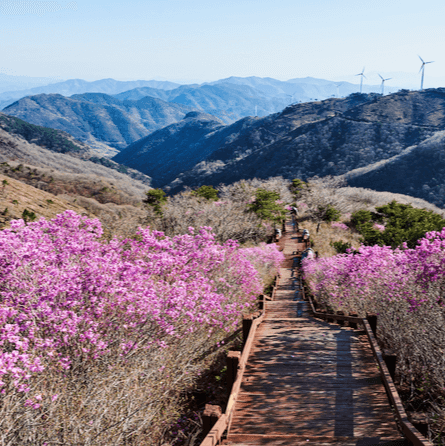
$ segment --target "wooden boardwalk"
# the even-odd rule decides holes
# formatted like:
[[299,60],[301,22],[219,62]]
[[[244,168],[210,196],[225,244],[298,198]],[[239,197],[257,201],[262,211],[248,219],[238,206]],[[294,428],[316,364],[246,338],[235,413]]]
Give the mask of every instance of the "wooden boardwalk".
[[304,246],[299,235],[287,232],[283,239],[285,255],[288,259],[282,269],[274,300],[266,303],[264,320],[258,327],[245,371],[226,439],[223,444],[242,445],[351,445],[361,446],[382,445],[408,445],[398,429],[368,341],[364,332],[314,319],[309,310],[309,304],[300,298],[298,272],[292,261],[294,251],[303,250]]

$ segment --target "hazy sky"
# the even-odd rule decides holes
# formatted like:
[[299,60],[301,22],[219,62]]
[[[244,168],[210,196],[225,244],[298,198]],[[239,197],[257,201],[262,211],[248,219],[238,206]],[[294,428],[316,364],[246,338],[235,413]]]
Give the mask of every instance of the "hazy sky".
[[283,80],[308,76],[330,78],[359,73],[365,65],[367,71],[417,73],[420,67],[419,54],[426,60],[436,62],[427,66],[425,84],[429,77],[445,77],[445,2],[428,0],[419,1],[403,0],[370,1],[356,0],[142,0],[109,0],[45,1],[0,0],[0,71],[7,74],[94,80],[109,77],[121,80],[163,78],[171,80],[214,80],[230,76],[268,76]]

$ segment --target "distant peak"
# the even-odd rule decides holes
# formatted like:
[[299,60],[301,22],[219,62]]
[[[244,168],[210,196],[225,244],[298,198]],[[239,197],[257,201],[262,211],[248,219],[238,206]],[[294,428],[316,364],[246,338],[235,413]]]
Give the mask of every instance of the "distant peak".
[[217,119],[213,116],[199,111],[193,111],[186,114],[183,119],[207,119],[211,118],[216,120]]

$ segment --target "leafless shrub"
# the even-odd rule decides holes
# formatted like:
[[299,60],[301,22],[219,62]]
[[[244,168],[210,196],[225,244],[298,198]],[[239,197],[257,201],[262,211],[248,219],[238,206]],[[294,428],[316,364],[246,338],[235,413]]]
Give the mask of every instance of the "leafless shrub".
[[101,221],[105,237],[110,238],[115,235],[123,237],[132,237],[136,232],[138,227],[143,226],[146,221],[147,213],[141,206],[123,205],[118,205],[114,203],[100,203],[95,199],[77,195],[60,195],[59,197],[70,203],[76,204],[87,210],[90,214],[96,216]]
[[[75,367],[63,374],[59,372],[46,373],[39,379],[29,380],[30,390],[20,398],[8,387],[0,407],[0,444],[9,445],[33,446],[38,444],[63,445],[119,446],[124,445],[153,446],[162,444],[165,435],[180,414],[181,406],[181,394],[192,387],[198,373],[210,358],[197,359],[225,335],[218,333],[209,338],[207,330],[203,328],[178,340],[167,349],[140,349],[134,354],[122,355],[117,332],[116,345],[103,361],[84,360]],[[41,394],[41,408],[26,407],[25,399]]]
[[256,190],[259,188],[279,193],[282,200],[287,203],[291,203],[293,201],[293,197],[289,190],[290,181],[286,180],[281,177],[273,177],[266,180],[257,179],[243,180],[227,185],[220,185],[218,188],[222,200],[227,199],[237,202],[248,203],[254,195]]
[[247,205],[254,199],[255,191],[259,188],[278,192],[283,202],[292,202],[292,197],[288,188],[288,182],[280,177],[264,180],[256,179],[236,182],[230,185],[222,185],[218,187],[220,197],[219,201],[209,201],[203,198],[193,196],[190,191],[186,191],[169,198],[168,203],[163,207],[162,216],[157,215],[152,209],[147,209],[147,224],[170,235],[182,234],[187,233],[189,227],[197,228],[203,226],[208,226],[212,228],[218,241],[224,242],[229,239],[235,239],[242,243],[263,241],[272,235],[273,228],[270,224],[262,222],[258,216],[247,209]]
[[271,232],[272,228],[261,221],[256,214],[246,211],[246,203],[224,200],[215,202],[193,196],[188,192],[183,192],[171,198],[163,208],[163,214],[161,218],[151,209],[147,209],[147,223],[152,227],[165,232],[168,236],[187,233],[189,227],[198,228],[204,226],[211,227],[216,236],[217,240],[223,242],[229,239],[235,239],[242,243],[249,241],[258,242],[264,240]]
[[397,194],[388,192],[380,192],[365,188],[347,187],[342,187],[336,192],[350,202],[351,210],[353,212],[360,209],[375,210],[375,207],[384,205],[394,200],[403,204],[411,204],[413,207],[430,210],[441,215],[445,215],[445,211],[433,204],[419,198],[409,196],[401,194]]

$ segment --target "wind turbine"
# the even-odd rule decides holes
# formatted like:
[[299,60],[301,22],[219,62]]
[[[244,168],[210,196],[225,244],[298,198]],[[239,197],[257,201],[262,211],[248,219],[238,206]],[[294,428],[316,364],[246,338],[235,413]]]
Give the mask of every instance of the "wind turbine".
[[339,88],[342,84],[344,82],[340,82],[342,83],[336,84],[337,96],[337,98],[341,97],[339,95]]
[[366,76],[364,74],[365,67],[363,67],[362,72],[356,75],[357,76],[361,76],[360,89],[360,93],[362,93],[362,89],[363,77],[366,78]]
[[421,88],[419,89],[423,90],[424,72],[424,68],[426,64],[433,63],[434,61],[425,62],[420,56],[420,55],[418,56],[422,63],[421,67],[420,68],[419,73],[422,72],[421,79]]
[[393,78],[388,78],[384,79],[380,74],[378,74],[382,81],[381,84],[381,93],[383,97],[384,93],[384,82]]

